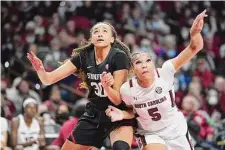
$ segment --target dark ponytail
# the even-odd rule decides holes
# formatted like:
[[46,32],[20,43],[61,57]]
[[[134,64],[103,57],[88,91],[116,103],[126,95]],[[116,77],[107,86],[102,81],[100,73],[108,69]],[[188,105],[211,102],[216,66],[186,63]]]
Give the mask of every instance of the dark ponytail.
[[112,48],[116,48],[121,50],[124,51],[128,58],[130,66],[131,64],[131,55],[129,47],[123,43],[123,42],[118,39],[117,38],[113,44],[112,43]]

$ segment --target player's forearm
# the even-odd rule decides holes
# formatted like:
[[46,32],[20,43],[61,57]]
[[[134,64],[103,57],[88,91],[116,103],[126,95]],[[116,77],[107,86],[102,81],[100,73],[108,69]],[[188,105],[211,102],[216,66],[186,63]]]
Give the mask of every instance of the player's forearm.
[[38,70],[37,73],[39,78],[43,84],[48,85],[52,84],[53,80],[52,82],[53,77],[53,75],[52,77],[50,72],[46,72],[45,70]]
[[126,110],[128,111],[123,111],[123,119],[131,119],[135,118],[135,116],[133,110]]
[[110,101],[116,105],[118,105],[122,102],[121,101],[120,93],[112,88],[113,87],[106,87],[104,88],[105,92],[110,100]]

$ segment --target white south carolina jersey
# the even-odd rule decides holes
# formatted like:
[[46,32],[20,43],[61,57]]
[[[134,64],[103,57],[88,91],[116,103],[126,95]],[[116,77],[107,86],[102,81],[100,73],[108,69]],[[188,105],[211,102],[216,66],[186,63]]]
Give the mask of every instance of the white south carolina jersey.
[[[31,140],[37,140],[39,137],[40,131],[40,127],[39,122],[35,119],[33,118],[32,122],[30,127],[27,126],[24,119],[24,116],[20,114],[18,117],[19,119],[19,126],[17,132],[17,137],[18,143],[23,143],[27,142]],[[39,150],[39,146],[38,144],[34,144],[31,146],[25,147],[24,150]]]
[[[134,109],[137,114],[138,126],[137,130],[137,134],[144,135],[147,133],[152,134],[168,129],[176,128],[179,124],[183,123],[186,129],[185,134],[187,133],[186,121],[182,113],[178,109],[175,104],[175,96],[173,88],[175,70],[173,65],[171,61],[166,61],[161,68],[156,69],[155,74],[155,78],[154,82],[151,87],[145,88],[141,87],[138,83],[136,77],[134,77],[122,85],[120,91],[122,99],[128,106],[131,105]],[[174,138],[170,136],[169,138]]]

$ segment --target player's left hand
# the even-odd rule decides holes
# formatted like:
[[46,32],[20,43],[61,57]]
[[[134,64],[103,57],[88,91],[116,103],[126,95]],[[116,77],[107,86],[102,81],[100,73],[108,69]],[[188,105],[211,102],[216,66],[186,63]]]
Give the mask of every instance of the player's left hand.
[[202,35],[200,33],[202,30],[204,23],[204,18],[207,17],[206,12],[206,10],[205,10],[197,16],[194,21],[190,30],[191,41],[190,42],[190,47],[192,50],[197,52],[202,49],[204,45]]
[[103,71],[101,78],[101,83],[104,89],[104,87],[109,87],[113,85],[114,83],[114,79],[111,73],[109,72],[110,73],[104,72]]
[[206,13],[206,10],[205,10],[199,14],[195,19],[190,30],[190,33],[191,37],[192,37],[201,32],[204,24],[204,18],[208,16]]
[[108,106],[108,108],[105,112],[108,117],[110,117],[112,123],[113,122],[123,120],[124,115],[123,117],[123,111],[113,106]]

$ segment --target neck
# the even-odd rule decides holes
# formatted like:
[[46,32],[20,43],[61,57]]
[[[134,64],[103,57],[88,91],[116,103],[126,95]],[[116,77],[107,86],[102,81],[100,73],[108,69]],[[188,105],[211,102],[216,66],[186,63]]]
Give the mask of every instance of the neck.
[[25,113],[24,116],[24,118],[25,122],[29,127],[32,122],[32,118],[28,117]]
[[111,48],[111,45],[108,46],[103,48],[95,48],[95,56],[97,64],[99,64],[106,59],[107,56]]
[[138,83],[141,87],[146,88],[150,87],[150,85],[151,87],[154,82],[154,78],[146,80],[141,80],[137,78]]

